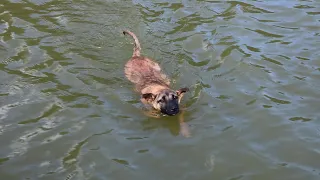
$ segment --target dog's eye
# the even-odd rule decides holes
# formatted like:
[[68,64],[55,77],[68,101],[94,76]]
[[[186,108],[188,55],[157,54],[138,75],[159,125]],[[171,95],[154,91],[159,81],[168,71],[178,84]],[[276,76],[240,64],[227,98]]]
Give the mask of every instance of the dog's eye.
[[162,99],[161,99],[157,101],[157,103],[161,103],[165,101]]
[[176,99],[177,97],[178,96],[172,95],[172,99]]
[[157,101],[157,103],[160,103],[165,101],[165,96],[162,97],[162,98]]

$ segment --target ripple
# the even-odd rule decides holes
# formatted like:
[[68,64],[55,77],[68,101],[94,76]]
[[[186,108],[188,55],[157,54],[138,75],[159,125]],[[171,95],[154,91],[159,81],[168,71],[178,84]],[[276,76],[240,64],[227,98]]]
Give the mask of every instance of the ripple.
[[258,99],[253,99],[255,100],[252,100],[246,103],[246,105],[250,105],[254,104],[257,100]]
[[5,162],[10,160],[11,159],[7,157],[5,158],[0,158],[0,165],[4,164]]
[[268,61],[277,65],[284,65],[282,63],[274,59],[266,57],[267,56],[262,55],[261,56],[263,59],[264,60]]
[[267,108],[272,108],[274,106],[268,105],[263,105],[263,108],[269,109]]
[[62,109],[62,107],[55,104],[53,105],[44,112],[43,113],[43,114],[36,118],[23,121],[22,121],[17,124],[25,124],[36,123],[42,119],[44,118],[48,118],[48,117]]
[[247,49],[253,52],[260,52],[262,51],[258,48],[252,47],[253,46],[244,45],[248,48]]
[[277,43],[280,42],[278,43],[283,44],[287,45],[293,43],[291,42],[279,40],[272,40],[268,42],[266,42],[266,44],[273,43]]
[[232,4],[233,6],[240,5],[242,8],[244,12],[253,13],[273,13],[272,11],[264,10],[266,9],[259,8],[251,4],[243,2],[237,1],[229,1],[228,3]]
[[132,140],[140,140],[148,138],[149,137],[128,137],[125,139]]
[[312,15],[319,15],[320,13],[320,11],[316,12],[307,12],[307,14]]
[[230,46],[223,51],[220,56],[221,56],[222,60],[223,59],[231,54],[231,52],[235,49],[239,49],[239,47],[234,45],[235,46]]
[[316,8],[314,6],[304,5],[298,5],[294,6],[294,8],[303,9],[307,9]]
[[67,167],[72,165],[76,163],[81,150],[84,145],[89,142],[89,140],[95,136],[99,136],[108,134],[112,132],[114,130],[107,130],[107,131],[100,133],[94,134],[88,137],[82,141],[81,141],[74,146],[68,153],[68,155],[64,157],[62,161],[64,165],[64,167]]
[[230,97],[225,95],[221,95],[217,97],[215,97],[222,100],[226,100],[230,99]]
[[63,163],[66,167],[68,164],[68,166],[76,163],[78,161],[76,160],[79,155],[80,151],[82,147],[83,146],[87,143],[89,139],[88,138],[80,142],[76,145],[75,145],[71,151],[69,151],[68,155],[63,158]]
[[293,121],[298,121],[307,122],[313,120],[311,118],[299,117],[292,117],[288,120]]
[[297,27],[289,27],[277,25],[272,25],[275,27],[286,29],[293,30],[297,30],[301,28]]
[[267,95],[263,95],[273,102],[279,104],[291,104],[291,102],[289,101],[278,99]]
[[251,16],[251,18],[263,23],[274,22],[279,22],[279,21],[271,19],[259,19],[253,16]]
[[155,18],[163,14],[165,12],[162,10],[157,11],[150,9],[149,9],[145,7],[144,6],[140,12],[142,13],[143,17],[148,17],[144,19],[149,22],[155,22],[160,20],[160,18]]
[[207,65],[211,60],[206,60],[199,62],[192,61],[191,58],[189,58],[185,60],[187,60],[187,61],[190,65],[199,67]]
[[304,61],[309,60],[311,59],[304,57],[300,57],[296,56],[296,58]]
[[259,34],[267,37],[280,38],[285,37],[282,35],[276,34],[268,32],[258,29],[252,30],[254,29],[245,28],[248,30],[255,32]]
[[142,149],[137,151],[139,153],[146,153],[150,151],[147,149]]
[[121,159],[111,159],[114,161],[120,164],[127,166],[129,165],[129,162],[125,160]]

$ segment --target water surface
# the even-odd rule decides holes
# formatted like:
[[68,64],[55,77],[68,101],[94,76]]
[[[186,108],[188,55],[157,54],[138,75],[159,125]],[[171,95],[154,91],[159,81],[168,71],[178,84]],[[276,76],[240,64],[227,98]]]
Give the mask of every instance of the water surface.
[[[29,179],[222,179],[228,180],[262,179],[320,180],[320,114],[319,110],[320,96],[320,2],[316,0],[224,1],[145,1],[141,0],[127,1],[97,0],[1,0],[0,8],[0,180]],[[124,77],[123,66],[132,53],[132,40],[121,33],[122,29],[129,29],[136,33],[142,44],[143,54],[156,59],[173,81],[173,88],[188,87],[192,90],[185,96],[183,103],[187,109],[183,117],[189,128],[191,137],[187,138],[182,135],[178,116],[157,119],[146,116],[131,83]]]

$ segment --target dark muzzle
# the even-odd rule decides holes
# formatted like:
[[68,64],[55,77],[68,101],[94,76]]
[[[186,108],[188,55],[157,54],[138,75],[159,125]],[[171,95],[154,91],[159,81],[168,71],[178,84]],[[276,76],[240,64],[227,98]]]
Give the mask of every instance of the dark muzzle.
[[161,110],[162,113],[167,115],[171,116],[175,115],[179,113],[179,107],[178,103],[170,103],[167,105],[162,109]]

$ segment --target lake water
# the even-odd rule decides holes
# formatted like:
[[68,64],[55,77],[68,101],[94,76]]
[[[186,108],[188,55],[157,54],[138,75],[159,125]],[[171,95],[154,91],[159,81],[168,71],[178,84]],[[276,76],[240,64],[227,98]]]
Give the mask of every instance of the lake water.
[[[233,1],[173,1],[157,0],[150,1],[136,0],[130,1],[102,0],[1,0],[0,7],[0,180],[31,179],[61,180],[100,179],[145,179],[168,180],[172,179],[269,180],[320,180],[320,0],[279,0],[261,1],[255,0]],[[120,33],[125,29],[130,29],[139,37],[144,55],[156,59],[170,77],[174,88],[189,87],[190,91],[181,102],[186,108],[182,116],[154,118],[146,116],[138,94],[133,91],[133,85],[124,77],[123,66],[132,54],[132,39]],[[182,130],[189,127],[189,138]],[[185,124],[179,122],[183,117]]]

